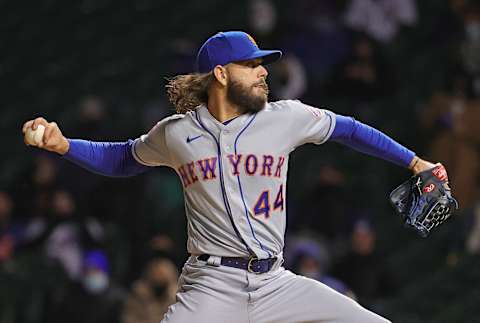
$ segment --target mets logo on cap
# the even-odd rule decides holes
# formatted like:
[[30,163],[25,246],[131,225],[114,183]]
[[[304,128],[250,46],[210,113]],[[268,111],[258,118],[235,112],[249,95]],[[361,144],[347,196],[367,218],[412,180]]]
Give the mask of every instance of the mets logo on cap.
[[254,38],[250,35],[246,33],[246,35],[251,42],[257,47],[258,47],[258,45]]

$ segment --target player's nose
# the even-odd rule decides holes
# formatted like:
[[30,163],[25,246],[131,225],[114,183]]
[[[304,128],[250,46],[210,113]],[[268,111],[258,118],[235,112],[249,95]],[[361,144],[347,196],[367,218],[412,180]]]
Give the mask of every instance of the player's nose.
[[268,72],[266,68],[262,65],[257,66],[259,67],[259,72],[258,76],[261,78],[266,78],[268,74]]

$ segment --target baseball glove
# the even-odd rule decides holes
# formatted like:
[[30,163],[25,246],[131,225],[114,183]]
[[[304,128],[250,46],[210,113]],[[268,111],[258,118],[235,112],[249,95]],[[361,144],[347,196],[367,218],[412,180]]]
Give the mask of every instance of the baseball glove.
[[390,201],[396,212],[402,219],[407,227],[414,229],[420,236],[427,237],[431,230],[439,225],[449,218],[454,211],[458,208],[458,204],[451,194],[446,171],[442,165],[438,165],[433,168],[419,173],[415,175],[392,191],[389,197]]

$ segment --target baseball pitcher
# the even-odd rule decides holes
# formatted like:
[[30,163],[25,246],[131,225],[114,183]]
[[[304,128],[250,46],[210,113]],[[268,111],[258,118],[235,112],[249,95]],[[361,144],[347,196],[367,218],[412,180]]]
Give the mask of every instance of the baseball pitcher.
[[[41,125],[45,127],[42,140],[33,145],[56,153],[88,170],[107,176],[132,176],[158,166],[171,167],[176,171],[183,185],[188,235],[187,249],[190,255],[183,268],[175,304],[170,307],[162,322],[234,323],[301,322],[370,323],[390,322],[319,282],[294,274],[282,267],[286,216],[287,175],[289,155],[297,147],[307,143],[322,144],[328,141],[336,141],[360,151],[410,169],[417,174],[434,169],[442,175],[443,181],[428,182],[446,186],[446,173],[440,164],[433,164],[419,158],[411,151],[381,132],[350,117],[346,117],[293,100],[268,102],[267,71],[264,66],[281,58],[280,50],[261,50],[251,36],[243,31],[219,32],[208,39],[197,53],[197,73],[175,76],[167,85],[168,96],[178,113],[160,121],[147,133],[127,142],[97,142],[66,138],[55,123],[39,118],[25,122],[23,132],[34,131]],[[395,203],[401,200],[404,218],[419,205],[409,202],[408,188],[395,195]],[[421,215],[430,211],[419,210],[414,216]]]

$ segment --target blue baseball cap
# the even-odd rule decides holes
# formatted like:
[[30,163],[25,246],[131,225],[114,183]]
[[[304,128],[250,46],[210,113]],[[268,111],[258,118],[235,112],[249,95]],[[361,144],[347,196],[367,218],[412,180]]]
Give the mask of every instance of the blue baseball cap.
[[226,32],[219,32],[208,39],[201,47],[198,52],[196,62],[197,71],[201,73],[206,73],[211,71],[218,65],[225,65],[229,63],[253,59],[259,58],[263,58],[263,65],[271,63],[277,60],[282,56],[282,52],[279,50],[261,50],[253,38],[247,33],[240,31],[230,31]]
[[108,259],[106,255],[103,251],[99,250],[93,250],[88,252],[87,252],[84,257],[84,269],[95,268],[100,270],[106,273],[109,273],[109,264]]

